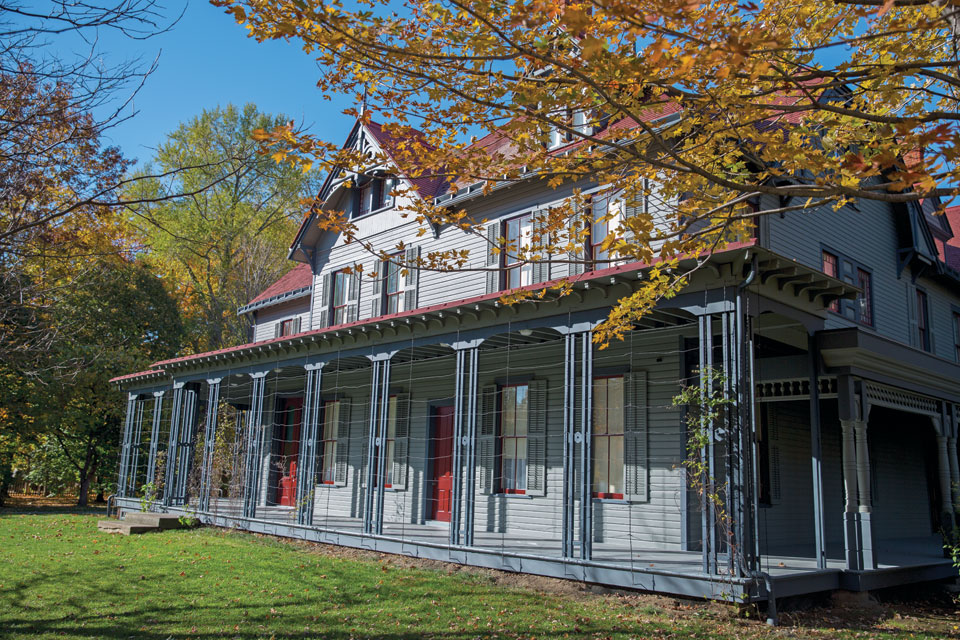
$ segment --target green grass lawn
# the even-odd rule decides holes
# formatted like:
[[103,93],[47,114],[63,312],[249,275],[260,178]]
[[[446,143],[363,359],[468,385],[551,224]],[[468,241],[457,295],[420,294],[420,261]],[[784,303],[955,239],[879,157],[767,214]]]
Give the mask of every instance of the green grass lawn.
[[288,542],[250,534],[203,528],[126,537],[98,533],[95,515],[68,513],[58,509],[25,514],[4,510],[0,512],[0,638],[278,638],[289,637],[345,638],[670,638],[783,637],[931,638],[960,637],[956,607],[886,606],[862,615],[835,617],[822,610],[784,619],[788,626],[772,629],[750,620],[737,619],[718,605],[691,605],[652,596],[592,595],[556,580],[556,587],[520,586],[496,572],[463,570],[439,563],[402,568],[403,559]]

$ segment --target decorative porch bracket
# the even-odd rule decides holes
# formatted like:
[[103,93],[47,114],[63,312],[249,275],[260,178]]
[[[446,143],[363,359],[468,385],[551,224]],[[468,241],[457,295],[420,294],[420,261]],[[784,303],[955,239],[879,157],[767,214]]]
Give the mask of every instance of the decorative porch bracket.
[[176,479],[177,452],[179,440],[179,429],[183,408],[183,395],[185,382],[173,381],[173,396],[168,443],[163,492],[163,506],[171,506],[175,489]]
[[201,469],[201,478],[198,501],[198,510],[203,512],[210,511],[210,495],[212,488],[213,459],[215,447],[216,431],[218,426],[219,400],[221,378],[207,379],[208,389],[205,418],[204,439],[204,448]]
[[452,344],[456,356],[455,375],[453,442],[453,471],[451,497],[451,518],[448,544],[452,546],[466,545],[472,547],[474,530],[476,465],[475,464],[476,446],[478,367],[479,346],[483,339],[476,339]]
[[262,413],[266,378],[267,372],[250,373],[252,383],[250,408],[247,415],[247,421],[245,455],[244,467],[245,471],[243,491],[242,516],[251,519],[255,517],[259,493],[262,459],[261,451],[263,438]]
[[151,484],[155,482],[157,455],[158,457],[159,438],[162,416],[162,411],[164,391],[159,391],[153,393],[154,399],[151,433],[150,447],[146,477],[146,483]]
[[137,395],[129,392],[122,441],[117,492],[117,497],[126,497],[127,491],[130,461],[134,426],[133,425],[136,409]]
[[297,523],[309,526],[313,525],[317,449],[319,422],[319,414],[321,406],[322,370],[325,363],[305,364],[306,375],[303,418],[303,425],[298,460],[296,487],[296,503]]

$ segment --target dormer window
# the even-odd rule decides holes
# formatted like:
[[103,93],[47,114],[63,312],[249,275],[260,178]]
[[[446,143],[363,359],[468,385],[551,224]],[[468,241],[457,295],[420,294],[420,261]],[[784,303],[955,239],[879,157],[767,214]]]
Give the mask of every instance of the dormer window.
[[393,185],[393,179],[378,175],[370,178],[355,190],[354,211],[354,216],[358,217],[384,208],[392,204],[390,195]]

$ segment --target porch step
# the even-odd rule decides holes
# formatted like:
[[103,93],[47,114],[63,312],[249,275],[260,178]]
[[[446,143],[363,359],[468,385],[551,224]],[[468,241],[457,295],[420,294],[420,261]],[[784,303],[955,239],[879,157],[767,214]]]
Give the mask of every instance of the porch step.
[[126,535],[139,534],[160,530],[158,527],[142,524],[126,523],[122,521],[112,520],[102,520],[98,522],[98,530],[107,533],[114,533]]
[[165,514],[145,512],[129,511],[123,513],[122,522],[132,525],[148,526],[163,530],[172,529],[187,528],[187,526],[181,522],[179,516],[170,514]]

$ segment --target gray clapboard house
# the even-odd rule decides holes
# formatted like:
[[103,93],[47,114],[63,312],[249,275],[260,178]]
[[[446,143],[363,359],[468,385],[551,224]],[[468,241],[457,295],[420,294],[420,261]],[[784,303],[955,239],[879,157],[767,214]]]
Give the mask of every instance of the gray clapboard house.
[[[195,513],[203,522],[335,544],[661,592],[719,598],[760,599],[841,588],[860,591],[954,575],[943,553],[940,532],[952,527],[957,516],[960,362],[960,274],[943,259],[953,235],[947,218],[931,216],[933,204],[899,206],[865,201],[841,210],[764,217],[752,238],[714,254],[677,297],[663,303],[624,339],[600,350],[591,343],[591,331],[617,300],[639,287],[649,266],[627,262],[584,273],[570,260],[514,265],[506,253],[489,252],[485,239],[446,227],[421,237],[390,195],[396,176],[384,165],[352,182],[334,173],[324,187],[319,206],[350,211],[361,236],[379,248],[407,244],[405,260],[445,248],[469,249],[477,270],[402,272],[392,263],[379,265],[358,246],[306,219],[291,246],[295,269],[241,310],[255,320],[251,344],[167,360],[115,380],[128,399],[117,503],[132,511],[153,485],[154,510]],[[446,185],[421,179],[408,183],[419,195],[490,221],[487,238],[524,237],[540,212],[570,197],[575,187],[596,192],[600,186],[584,182],[550,190],[538,180],[446,192]],[[724,371],[729,408],[703,452],[724,491],[729,523],[699,498],[686,471],[687,409],[672,404],[683,383],[697,385],[697,371],[708,365]],[[501,305],[501,292],[564,277],[575,282],[573,294],[548,302]],[[389,153],[391,139],[376,125],[355,125],[346,144]],[[376,282],[343,271],[356,263],[385,276]],[[597,197],[597,212],[623,205]],[[675,117],[664,109],[650,118]]]

